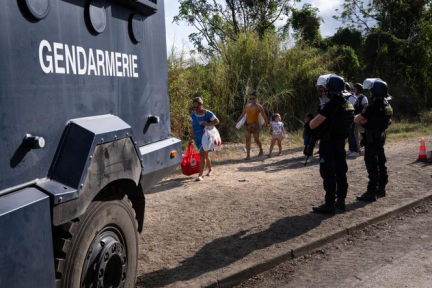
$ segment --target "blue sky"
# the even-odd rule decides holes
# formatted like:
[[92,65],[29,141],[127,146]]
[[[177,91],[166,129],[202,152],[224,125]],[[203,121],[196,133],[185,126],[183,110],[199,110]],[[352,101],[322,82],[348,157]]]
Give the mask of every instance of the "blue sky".
[[[177,15],[179,5],[177,0],[165,0],[165,14],[167,34],[167,45],[169,50],[174,45],[178,48],[184,47],[188,50],[194,47],[188,42],[188,34],[195,32],[194,28],[183,23],[177,24],[172,23],[173,21],[173,17]],[[300,7],[306,3],[312,4],[314,7],[318,7],[320,11],[319,16],[323,18],[324,22],[321,26],[321,32],[323,36],[328,36],[333,35],[336,29],[342,25],[341,23],[333,19],[332,16],[336,14],[335,9],[340,8],[343,0],[303,0],[298,6]]]

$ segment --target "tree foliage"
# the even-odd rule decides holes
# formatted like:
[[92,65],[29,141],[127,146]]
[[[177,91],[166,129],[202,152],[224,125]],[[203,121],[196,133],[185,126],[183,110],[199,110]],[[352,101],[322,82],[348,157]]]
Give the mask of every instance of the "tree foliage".
[[295,32],[296,39],[302,39],[306,43],[313,46],[317,46],[321,41],[320,26],[322,21],[322,17],[318,17],[319,8],[314,7],[310,4],[304,4],[301,10],[293,10],[292,15],[290,22],[291,26]]
[[418,23],[420,22],[424,15],[430,2],[429,0],[346,0],[342,6],[342,11],[336,18],[351,26],[355,26],[358,28],[367,32],[371,32],[372,29],[377,26],[382,30],[390,33],[399,38],[407,38],[414,34]]
[[259,100],[268,114],[280,113],[289,131],[300,127],[297,118],[303,119],[306,112],[315,112],[318,104],[315,87],[316,79],[320,75],[329,73],[329,68],[332,63],[328,54],[324,54],[318,49],[303,45],[298,45],[287,49],[281,44],[282,38],[275,33],[270,33],[261,38],[257,33],[250,32],[240,36],[236,41],[230,41],[225,45],[220,54],[215,54],[210,57],[207,63],[203,64],[194,57],[187,59],[185,55],[174,50],[170,53],[169,62],[170,100],[172,120],[172,132],[178,137],[183,137],[188,133],[190,126],[189,116],[191,105],[191,100],[197,91],[203,96],[206,107],[214,112],[222,122],[218,127],[223,135],[233,140],[236,129],[232,129],[245,104],[248,100],[248,94],[254,91],[258,92]]
[[[250,92],[256,90],[268,114],[279,112],[290,130],[299,127],[297,118],[302,118],[304,113],[316,111],[315,81],[320,74],[334,73],[343,76],[347,81],[360,82],[369,77],[380,77],[389,84],[390,93],[394,96],[393,106],[397,116],[412,116],[421,115],[423,110],[432,108],[432,3],[425,0],[344,0],[341,10],[336,18],[345,23],[334,35],[323,39],[320,33],[321,20],[318,15],[318,9],[306,4],[297,11],[293,6],[299,0],[180,0],[180,12],[174,21],[186,21],[197,28],[198,32],[190,35],[190,39],[200,53],[205,55],[205,61],[198,61],[195,54],[189,58],[183,53],[172,52],[168,60],[169,68],[170,94],[173,133],[179,138],[186,135],[190,125],[189,116],[192,97],[198,92],[204,97],[207,107],[215,112],[221,121],[220,129],[223,135],[231,137],[236,134],[232,129],[235,120],[241,112]],[[284,36],[292,28],[296,41],[293,45],[288,45]]]
[[330,36],[330,41],[335,45],[351,47],[356,53],[359,53],[363,44],[364,40],[363,36],[361,31],[357,29],[348,27],[343,27],[345,28],[339,28],[335,34],[331,37]]
[[[196,28],[198,32],[190,34],[189,38],[199,52],[208,55],[216,51],[221,52],[220,44],[230,41],[236,41],[240,35],[249,32],[256,32],[262,38],[267,31],[276,31],[275,23],[282,18],[289,15],[295,2],[299,2],[301,0],[226,0],[222,1],[212,0],[179,0],[180,6],[178,15],[174,18],[174,22],[184,21],[190,25]],[[286,27],[281,27],[281,31],[287,31]]]
[[[395,104],[403,114],[414,114],[427,107],[431,107],[432,97],[432,78],[430,66],[432,62],[432,39],[431,35],[432,17],[431,1],[426,0],[346,0],[342,6],[342,11],[336,18],[348,25],[351,30],[355,27],[360,31],[364,40],[360,47],[355,49],[362,65],[361,74],[370,77],[380,77],[387,80],[395,92]],[[350,45],[347,43],[343,43],[343,39],[350,36],[345,32],[343,38],[335,35],[331,39],[334,44],[341,45]]]

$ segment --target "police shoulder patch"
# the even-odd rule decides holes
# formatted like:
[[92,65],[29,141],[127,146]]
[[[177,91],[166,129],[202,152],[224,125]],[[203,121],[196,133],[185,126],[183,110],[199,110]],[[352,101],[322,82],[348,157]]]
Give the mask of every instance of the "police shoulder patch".
[[345,109],[345,111],[354,111],[354,107],[350,102],[346,102],[344,107]]

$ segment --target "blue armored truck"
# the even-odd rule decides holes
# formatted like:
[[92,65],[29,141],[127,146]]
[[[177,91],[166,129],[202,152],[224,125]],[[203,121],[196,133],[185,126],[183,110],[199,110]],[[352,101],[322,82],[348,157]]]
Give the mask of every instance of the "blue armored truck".
[[171,137],[169,108],[164,9],[163,0],[7,0],[0,3],[0,264],[0,287],[10,288],[135,287],[138,259],[138,234],[143,228],[145,200],[143,192],[173,171],[181,161],[181,142]]

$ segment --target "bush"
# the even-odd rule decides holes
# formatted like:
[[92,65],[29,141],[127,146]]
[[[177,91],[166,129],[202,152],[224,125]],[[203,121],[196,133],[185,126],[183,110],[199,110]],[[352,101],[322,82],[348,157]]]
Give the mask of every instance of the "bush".
[[299,119],[303,119],[306,112],[316,112],[318,105],[318,101],[316,97],[315,83],[318,76],[329,72],[331,62],[329,55],[317,49],[302,45],[298,45],[290,48],[276,34],[269,34],[261,38],[253,33],[242,35],[236,42],[229,42],[221,47],[222,54],[203,60],[194,55],[187,57],[185,52],[172,50],[168,58],[169,71],[170,95],[172,130],[174,135],[181,138],[186,137],[190,130],[190,123],[191,101],[197,93],[203,96],[206,107],[214,112],[221,121],[219,128],[223,137],[227,140],[238,140],[238,134],[233,128],[247,101],[247,95],[253,91],[258,91],[259,101],[265,108],[268,116],[276,112],[280,113],[289,130],[295,130],[301,126]]

